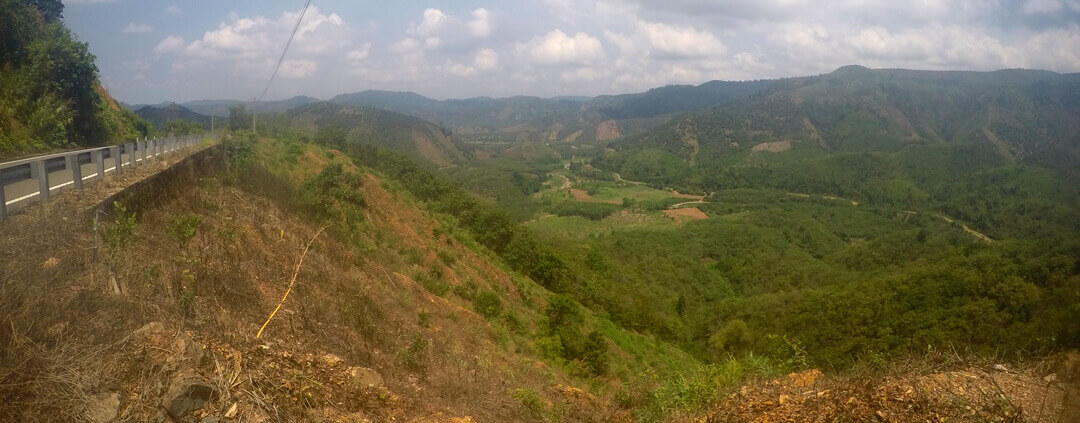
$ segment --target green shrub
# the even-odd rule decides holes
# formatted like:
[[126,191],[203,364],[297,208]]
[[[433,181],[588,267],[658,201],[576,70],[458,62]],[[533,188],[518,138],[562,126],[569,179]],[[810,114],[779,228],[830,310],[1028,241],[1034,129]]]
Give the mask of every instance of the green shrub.
[[424,370],[428,352],[428,341],[420,335],[416,335],[410,343],[408,347],[399,354],[405,366],[411,370],[421,372]]
[[545,406],[544,402],[536,391],[527,388],[513,390],[512,397],[520,402],[530,413],[534,418],[542,418],[545,411]]
[[122,250],[130,246],[134,238],[134,232],[136,224],[136,215],[134,212],[128,213],[126,208],[121,202],[114,202],[113,223],[105,225],[104,229],[103,240],[107,251],[111,259],[116,259]]
[[602,203],[571,201],[557,203],[551,206],[551,212],[559,216],[578,216],[593,220],[601,220],[617,211],[621,209],[621,205]]
[[524,322],[511,310],[508,310],[505,315],[504,320],[508,329],[512,332],[519,335],[524,335],[528,332]]
[[180,246],[185,246],[195,234],[202,220],[201,216],[194,214],[187,214],[174,217],[168,225],[167,232],[176,239]]
[[463,299],[470,301],[474,300],[479,289],[479,288],[475,282],[470,280],[458,285],[453,288],[453,292],[458,296]]
[[439,296],[443,296],[449,292],[451,288],[451,285],[444,278],[441,272],[430,271],[427,273],[417,273],[414,277],[421,285],[431,293]]
[[431,324],[431,317],[430,313],[424,311],[418,313],[418,325],[423,328],[430,328]]
[[741,320],[736,319],[727,322],[723,328],[715,332],[709,339],[709,345],[715,354],[737,354],[749,350],[752,340],[750,331],[746,323]]
[[479,314],[490,319],[498,316],[502,311],[502,302],[499,296],[494,292],[487,290],[485,290],[480,292],[473,298],[472,303],[474,310]]
[[453,266],[456,260],[456,256],[452,252],[441,249],[437,251],[437,255],[447,267]]

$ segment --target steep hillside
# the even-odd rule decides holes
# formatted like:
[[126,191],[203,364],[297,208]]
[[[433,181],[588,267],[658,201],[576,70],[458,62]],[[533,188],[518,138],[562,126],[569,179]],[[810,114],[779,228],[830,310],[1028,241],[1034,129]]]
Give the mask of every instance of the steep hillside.
[[[613,402],[614,392],[631,388],[643,391],[696,371],[700,363],[663,342],[626,331],[564,297],[555,296],[488,249],[454,218],[431,211],[397,181],[356,165],[341,153],[307,145],[295,156],[284,144],[265,140],[254,147],[230,143],[229,172],[170,182],[180,190],[166,190],[133,208],[116,205],[108,217],[73,214],[71,207],[45,210],[53,225],[4,227],[0,308],[8,319],[0,328],[0,415],[19,421],[108,421],[197,420],[204,415],[251,421],[630,421],[637,409],[675,410],[686,405],[681,396],[630,403]],[[653,376],[637,380],[648,368]]]
[[159,129],[164,127],[168,121],[180,120],[194,122],[209,127],[211,119],[210,116],[197,113],[185,107],[175,103],[170,104],[162,107],[152,106],[145,106],[135,110],[135,114],[141,118],[149,122]]
[[431,123],[405,115],[368,107],[357,108],[328,102],[322,102],[294,109],[285,115],[285,122],[277,122],[277,128],[286,129],[302,128],[312,133],[316,141],[327,145],[362,144],[386,148],[418,158],[442,167],[453,165],[465,159],[465,155],[460,147],[453,142],[443,129]]
[[4,28],[0,38],[0,159],[51,150],[82,146],[96,145],[148,135],[149,125],[110,98],[98,81],[97,68],[86,44],[79,42],[60,20],[64,6],[57,0],[29,2],[22,0],[2,0],[0,4],[0,27]]

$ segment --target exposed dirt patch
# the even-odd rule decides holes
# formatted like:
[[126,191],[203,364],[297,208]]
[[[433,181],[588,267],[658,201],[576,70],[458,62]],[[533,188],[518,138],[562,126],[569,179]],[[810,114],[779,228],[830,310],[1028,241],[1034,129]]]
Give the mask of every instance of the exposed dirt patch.
[[791,149],[792,144],[790,140],[783,140],[785,141],[768,142],[755,145],[751,150],[754,152],[771,152],[775,153],[787,151]]
[[868,421],[898,422],[933,421],[983,422],[992,421],[1059,422],[1064,410],[1065,386],[1037,369],[1022,371],[977,367],[962,370],[930,372],[920,375],[849,376],[840,378],[831,378],[813,370],[770,381],[751,384],[730,395],[705,421],[710,422],[773,422]]
[[601,123],[597,126],[596,131],[595,138],[600,141],[613,140],[618,138],[622,135],[615,120],[609,120]]
[[664,210],[664,214],[668,217],[680,223],[687,219],[692,220],[703,220],[708,218],[708,216],[698,208],[691,207],[685,208]]
[[672,190],[672,197],[679,198],[687,199],[700,200],[698,201],[704,200],[705,196],[699,195],[682,194],[675,190]]
[[571,192],[575,200],[580,201],[591,201],[593,200],[590,194],[588,194],[585,190],[570,188],[570,192]]

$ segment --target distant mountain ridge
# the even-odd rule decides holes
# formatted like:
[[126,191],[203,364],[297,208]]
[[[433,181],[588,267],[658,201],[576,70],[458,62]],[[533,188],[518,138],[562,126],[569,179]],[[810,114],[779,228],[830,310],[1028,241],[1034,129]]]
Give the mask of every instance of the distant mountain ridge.
[[204,126],[209,126],[211,122],[211,116],[194,112],[188,108],[175,103],[171,103],[163,106],[143,106],[134,111],[137,116],[151,123],[156,127],[161,128],[166,122],[174,120],[180,120],[196,122]]
[[[412,92],[371,90],[334,96],[328,102],[355,107],[372,107],[419,118],[449,129],[457,136],[468,139],[492,139],[523,142],[584,141],[597,139],[597,134],[608,134],[610,128],[616,128],[619,134],[632,133],[659,125],[675,114],[693,111],[739,99],[765,88],[774,81],[763,80],[746,82],[713,81],[698,85],[674,85],[653,89],[643,93],[600,96],[596,97],[566,96],[547,98],[520,96],[502,98],[480,97],[464,99],[435,100]],[[241,104],[251,107],[251,103],[237,100],[198,100],[178,104],[200,115],[227,117],[229,108]],[[281,113],[323,101],[306,95],[278,101],[258,102],[254,105],[259,113]],[[173,103],[162,103],[153,107],[164,108]],[[137,110],[148,106],[135,105],[128,107]]]

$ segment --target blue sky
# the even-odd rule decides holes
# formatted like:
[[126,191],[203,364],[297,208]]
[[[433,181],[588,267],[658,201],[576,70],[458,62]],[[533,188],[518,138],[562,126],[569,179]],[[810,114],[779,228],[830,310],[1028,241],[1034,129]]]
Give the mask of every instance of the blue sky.
[[[904,2],[857,0],[644,0],[400,1],[388,2],[315,0],[266,99],[281,99],[303,94],[321,98],[368,89],[412,91],[434,98],[527,95],[590,95],[638,92],[669,84],[696,84],[715,79],[740,80],[821,74],[847,64],[938,70],[993,70],[1005,68],[1036,68],[1065,73],[1080,72],[1080,0],[916,0]],[[304,2],[275,0],[189,1],[124,0],[65,0],[65,21],[97,56],[102,81],[115,97],[130,104],[203,99],[248,99],[261,94]]]

